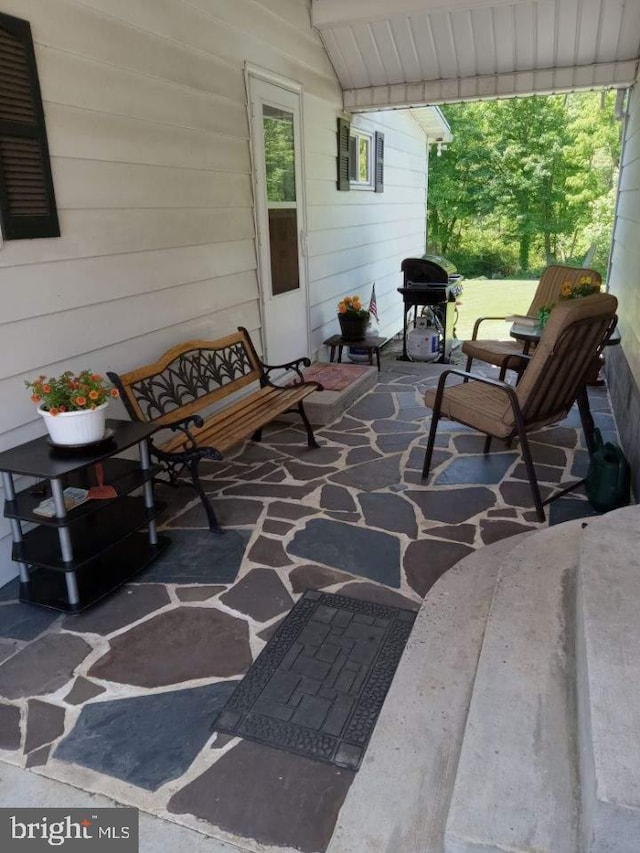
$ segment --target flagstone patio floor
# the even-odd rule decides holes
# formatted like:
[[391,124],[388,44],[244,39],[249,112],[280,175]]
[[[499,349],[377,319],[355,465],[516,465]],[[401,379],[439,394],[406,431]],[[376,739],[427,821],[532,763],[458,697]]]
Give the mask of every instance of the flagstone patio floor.
[[[208,532],[202,507],[189,488],[158,490],[170,506],[160,525],[174,543],[166,554],[111,598],[81,614],[70,616],[18,603],[16,582],[0,589],[0,760],[150,812],[254,851],[282,847],[316,852],[326,849],[354,772],[211,731],[211,721],[293,604],[308,587],[417,610],[437,578],[473,550],[521,532],[547,526],[537,523],[518,449],[497,445],[489,457],[482,454],[483,436],[444,420],[439,427],[432,475],[426,483],[420,478],[429,412],[423,405],[424,390],[436,385],[441,365],[397,362],[393,346],[385,353],[377,384],[336,422],[317,431],[320,449],[308,450],[303,432],[294,422],[272,424],[260,444],[247,444],[221,463],[204,463],[203,474],[226,532],[220,537]],[[532,449],[544,496],[559,483],[584,474],[587,462],[577,411],[572,411],[565,422],[534,435]],[[590,389],[592,412],[605,437],[616,437],[606,388]],[[582,495],[553,503],[549,523],[593,513]]]

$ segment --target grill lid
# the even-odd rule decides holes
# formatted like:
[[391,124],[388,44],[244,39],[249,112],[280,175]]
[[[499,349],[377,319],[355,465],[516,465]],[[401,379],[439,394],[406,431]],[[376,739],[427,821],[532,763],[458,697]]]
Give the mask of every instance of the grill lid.
[[412,286],[431,283],[446,284],[449,282],[449,274],[442,266],[432,261],[419,258],[405,258],[401,264],[401,270],[404,275],[404,280],[405,286]]

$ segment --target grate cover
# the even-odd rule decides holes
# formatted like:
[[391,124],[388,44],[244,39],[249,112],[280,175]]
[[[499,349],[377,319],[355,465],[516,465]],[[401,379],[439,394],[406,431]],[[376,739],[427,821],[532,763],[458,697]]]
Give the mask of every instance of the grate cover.
[[351,769],[358,769],[417,614],[406,610],[368,602],[340,595],[307,590],[262,651],[215,720],[214,729]]

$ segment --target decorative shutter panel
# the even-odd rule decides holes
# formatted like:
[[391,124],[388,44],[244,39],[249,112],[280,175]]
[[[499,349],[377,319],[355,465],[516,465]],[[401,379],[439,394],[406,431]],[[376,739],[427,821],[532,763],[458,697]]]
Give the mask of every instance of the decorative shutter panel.
[[30,26],[28,22],[0,13],[0,218],[3,236],[5,240],[60,236],[50,164],[44,117]]
[[350,153],[349,149],[350,129],[350,121],[338,117],[337,122],[338,153],[337,158],[337,189],[340,191],[350,191]]
[[384,134],[380,132],[375,132],[374,171],[374,184],[376,193],[384,191]]

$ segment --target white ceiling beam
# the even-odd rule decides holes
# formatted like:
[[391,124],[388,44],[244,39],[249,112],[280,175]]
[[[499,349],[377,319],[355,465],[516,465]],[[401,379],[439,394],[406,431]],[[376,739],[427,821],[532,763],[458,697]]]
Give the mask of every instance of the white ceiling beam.
[[597,88],[625,88],[632,85],[638,78],[638,62],[634,60],[625,61],[492,75],[401,84],[392,84],[344,91],[344,109],[352,113],[421,106],[460,101],[502,98],[542,94],[555,94]]
[[[312,0],[312,25],[318,28],[367,22],[420,13],[464,11],[490,7],[514,6],[521,4],[532,5],[532,0]],[[551,0],[537,0],[547,4]]]

